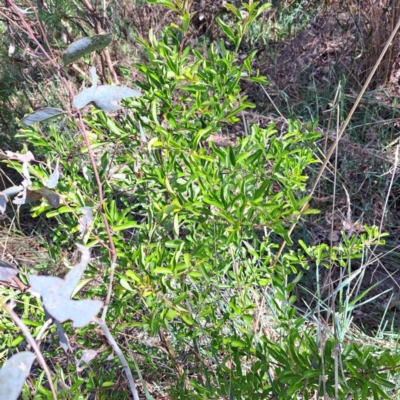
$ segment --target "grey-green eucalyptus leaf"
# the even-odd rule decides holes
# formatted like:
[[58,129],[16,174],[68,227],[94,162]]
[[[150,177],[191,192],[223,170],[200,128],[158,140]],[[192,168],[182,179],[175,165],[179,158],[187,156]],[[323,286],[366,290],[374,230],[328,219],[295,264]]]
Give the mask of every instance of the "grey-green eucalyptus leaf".
[[96,107],[104,111],[115,111],[122,108],[117,101],[127,98],[134,97],[139,97],[142,95],[139,91],[123,86],[105,85],[97,86],[98,78],[96,73],[96,69],[92,66],[91,71],[93,85],[89,88],[84,87],[82,91],[74,98],[73,103],[76,108],[80,109],[92,102],[95,103]]
[[33,124],[41,122],[58,116],[64,113],[62,110],[56,108],[48,107],[49,108],[44,108],[36,111],[23,118],[21,121],[21,123],[27,126],[32,126]]
[[60,174],[59,173],[59,160],[57,160],[57,162],[53,172],[50,177],[47,183],[46,187],[50,189],[52,189],[56,187],[57,186]]
[[103,304],[101,301],[85,299],[83,300],[71,300],[70,298],[82,275],[89,261],[90,257],[89,251],[85,246],[77,244],[77,246],[82,253],[81,262],[68,272],[64,280],[53,276],[41,276],[29,275],[29,282],[31,286],[31,290],[33,294],[42,298],[43,305],[51,316],[60,322],[64,322],[71,319],[74,327],[81,328],[90,323],[92,319],[100,310]]
[[116,111],[122,108],[119,104],[118,101],[122,99],[133,97],[137,97],[141,96],[141,92],[122,86],[105,85],[97,87],[93,101],[96,105],[96,107],[104,111]]
[[1,369],[0,372],[0,400],[16,400],[19,396],[26,378],[29,374],[32,364],[35,359],[35,354],[26,351],[13,355]]
[[0,260],[0,280],[3,281],[8,281],[10,280],[17,275],[19,271],[16,269],[11,265],[4,261]]
[[10,196],[13,196],[19,193],[24,188],[21,186],[15,186],[8,188],[1,192],[0,193],[0,214],[2,214],[4,213],[6,209],[6,205]]
[[103,49],[111,42],[112,38],[112,34],[106,33],[108,34],[95,35],[97,36],[83,38],[71,44],[66,50],[63,56],[63,61],[64,65],[69,64],[77,60],[85,55],[90,53],[94,51],[99,51]]

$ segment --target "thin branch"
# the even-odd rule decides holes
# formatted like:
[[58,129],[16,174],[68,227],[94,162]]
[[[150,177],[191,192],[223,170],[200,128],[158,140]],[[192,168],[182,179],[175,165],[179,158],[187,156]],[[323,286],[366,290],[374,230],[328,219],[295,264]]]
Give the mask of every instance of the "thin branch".
[[99,325],[103,331],[106,338],[118,356],[123,367],[126,377],[127,377],[134,400],[139,400],[139,396],[135,384],[131,371],[127,362],[120,348],[117,343],[114,339],[112,335],[104,321],[100,318],[94,317],[94,319]]
[[3,304],[3,306],[9,314],[15,323],[21,330],[29,344],[35,352],[39,363],[45,372],[47,377],[48,381],[52,394],[54,400],[57,400],[57,395],[53,384],[52,379],[51,373],[37,344],[35,340],[30,333],[27,327],[23,323],[22,321],[13,310],[15,304],[13,300],[8,304]]

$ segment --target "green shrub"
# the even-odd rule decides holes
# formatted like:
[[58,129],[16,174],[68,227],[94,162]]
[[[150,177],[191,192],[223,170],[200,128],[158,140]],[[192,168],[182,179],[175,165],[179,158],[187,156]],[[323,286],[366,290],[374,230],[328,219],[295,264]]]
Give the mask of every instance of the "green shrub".
[[[108,224],[117,255],[116,276],[107,320],[115,334],[133,326],[150,335],[158,334],[167,345],[167,367],[164,372],[176,383],[170,390],[174,398],[210,399],[223,397],[252,399],[257,398],[291,399],[301,395],[305,398],[323,394],[343,399],[352,393],[355,398],[386,398],[382,387],[392,388],[389,370],[379,370],[384,364],[397,365],[399,356],[387,350],[377,351],[347,341],[345,320],[364,295],[346,304],[332,316],[335,330],[326,329],[312,318],[327,308],[328,299],[317,298],[317,307],[304,312],[299,309],[300,299],[296,298],[296,287],[305,268],[335,264],[350,268],[350,260],[362,257],[365,249],[382,241],[378,228],[366,228],[365,234],[348,238],[344,235],[341,244],[332,248],[324,244],[312,247],[303,242],[293,243],[290,227],[302,217],[318,211],[308,208],[307,184],[310,167],[318,161],[314,155],[318,134],[298,121],[289,121],[284,131],[278,132],[272,124],[264,130],[255,124],[248,130],[240,112],[254,106],[241,95],[240,83],[244,81],[267,84],[266,79],[252,70],[253,51],[244,61],[239,60],[238,50],[249,25],[259,14],[254,3],[245,6],[249,15],[245,21],[233,6],[228,7],[238,17],[233,30],[220,21],[221,28],[233,43],[233,51],[227,49],[223,41],[211,43],[206,55],[185,45],[190,15],[184,3],[166,0],[150,3],[162,3],[181,14],[182,27],[169,26],[158,39],[150,32],[148,41],[139,40],[147,59],[133,66],[141,75],[135,84],[142,90],[142,97],[125,101],[126,110],[114,118],[93,107],[83,118],[90,150],[79,135],[79,121],[71,114],[63,119],[63,133],[50,124],[45,129],[23,128],[18,136],[29,143],[39,163],[31,163],[30,170],[35,179],[32,189],[42,191],[57,159],[62,174],[53,196],[57,196],[62,206],[54,208],[47,193],[40,205],[32,205],[33,216],[43,215],[58,222],[50,234],[52,250],[58,252],[78,241],[94,249],[105,269],[100,272],[103,282],[109,283],[111,262]],[[88,288],[88,295],[106,298],[106,284]],[[94,219],[82,230],[82,207],[90,207]],[[102,386],[104,375],[91,374],[91,387]],[[350,278],[339,286],[335,294],[344,292],[352,282]],[[96,170],[102,183],[102,203],[96,181]],[[140,349],[149,364],[153,363],[150,352]],[[186,353],[186,362],[179,362],[176,355]],[[100,274],[92,265],[89,278]],[[9,161],[9,165],[21,171],[19,163]],[[236,137],[233,132],[234,125],[243,131]],[[89,152],[95,153],[95,164],[90,161]],[[217,137],[229,143],[221,147]],[[131,71],[122,69],[128,79]]]

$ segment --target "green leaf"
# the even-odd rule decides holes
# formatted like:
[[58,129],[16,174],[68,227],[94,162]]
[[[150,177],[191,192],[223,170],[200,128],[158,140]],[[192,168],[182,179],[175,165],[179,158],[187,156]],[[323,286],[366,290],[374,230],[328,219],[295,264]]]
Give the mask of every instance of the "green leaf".
[[205,92],[209,89],[205,86],[199,85],[184,85],[179,87],[180,90],[185,90],[191,92]]
[[173,275],[173,271],[171,271],[171,269],[164,267],[158,267],[153,270],[154,274]]
[[238,340],[234,340],[230,342],[231,346],[237,348],[241,348],[246,347],[246,343],[243,341]]
[[179,235],[179,215],[176,213],[174,216],[174,232],[178,237]]
[[179,10],[171,1],[167,0],[147,0],[147,3],[157,5],[161,5],[166,7],[174,11],[178,14],[181,12]]
[[46,217],[49,218],[51,218],[64,213],[69,213],[74,211],[74,210],[67,206],[62,206],[56,210],[46,213]]
[[133,290],[129,283],[124,279],[120,279],[120,283],[122,287],[123,287],[127,290],[129,291],[133,291]]
[[322,376],[322,370],[318,369],[319,370],[309,370],[304,372],[303,374],[303,378],[308,378],[306,379]]
[[287,199],[289,203],[292,208],[296,209],[297,205],[297,202],[293,194],[292,190],[287,190],[286,193]]
[[251,103],[243,103],[243,104],[234,110],[229,113],[225,118],[228,120],[233,117],[235,116],[242,111],[249,108],[254,108],[255,106],[255,104]]
[[194,144],[195,148],[197,148],[201,139],[202,139],[204,135],[205,135],[211,131],[212,131],[213,127],[212,126],[208,126],[207,128],[199,130],[194,139]]
[[165,243],[165,247],[170,248],[177,248],[181,246],[181,245],[185,243],[183,240],[179,240],[178,239],[174,240],[170,240],[166,242]]
[[151,103],[151,112],[153,119],[154,122],[158,125],[159,125],[157,110],[157,103],[154,99]]
[[149,141],[148,146],[148,150],[151,151],[152,147],[159,147],[163,146],[163,143],[156,138],[153,138]]
[[256,18],[262,13],[268,9],[272,7],[271,3],[265,3],[263,4],[257,9]]
[[322,213],[319,211],[321,210],[313,209],[309,209],[307,210],[303,212],[302,211],[302,215],[313,215]]
[[140,283],[142,283],[142,279],[133,271],[131,270],[127,270],[125,274],[132,280],[135,282],[142,284]]
[[236,17],[241,21],[243,20],[242,15],[239,10],[239,9],[234,6],[231,4],[228,3],[224,5],[228,10],[235,14]]
[[232,42],[236,43],[236,36],[233,32],[230,27],[225,24],[218,16],[216,19],[216,21],[220,27],[221,27],[224,32]]
[[191,314],[183,313],[181,315],[182,320],[187,324],[191,326],[192,324],[193,326],[193,321],[190,315]]
[[174,190],[173,190],[167,177],[165,177],[165,184],[166,188],[171,194],[175,194]]
[[218,208],[222,210],[226,209],[225,208],[224,205],[220,202],[214,199],[212,199],[207,196],[206,195],[203,199],[204,202],[208,204],[213,205]]
[[271,181],[267,180],[264,180],[261,185],[255,192],[254,196],[254,200],[256,200],[261,197],[266,198],[266,197],[268,194],[268,190],[271,184]]
[[258,76],[260,77],[249,77],[248,80],[250,80],[250,81],[262,84],[268,85],[268,81],[266,77],[262,76]]
[[114,232],[118,232],[124,230],[134,228],[142,229],[142,226],[140,225],[135,221],[131,221],[120,225],[113,226],[112,229]]
[[16,346],[24,340],[24,336],[22,335],[20,335],[11,342],[11,347],[15,347]]
[[291,397],[288,398],[292,398],[292,396],[304,386],[303,378],[302,378],[298,380],[297,381],[288,383],[290,387],[289,388],[287,391],[287,395]]
[[179,316],[179,314],[176,310],[172,310],[170,308],[166,314],[165,313],[165,318],[168,320],[172,320],[178,316]]
[[284,238],[286,242],[289,246],[293,246],[293,243],[289,235],[289,231],[283,227],[282,227],[280,222],[276,224],[273,227],[274,232],[280,235]]
[[368,400],[369,393],[370,387],[369,382],[367,381],[365,381],[362,388],[361,395],[361,399],[364,400]]
[[234,151],[232,147],[230,145],[228,148],[230,162],[233,167],[237,166],[236,165],[236,159]]

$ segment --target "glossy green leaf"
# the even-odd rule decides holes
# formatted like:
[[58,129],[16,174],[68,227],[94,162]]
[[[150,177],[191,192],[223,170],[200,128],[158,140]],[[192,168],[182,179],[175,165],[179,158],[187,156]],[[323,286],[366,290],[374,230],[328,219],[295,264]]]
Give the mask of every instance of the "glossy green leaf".
[[161,274],[168,275],[173,274],[173,270],[172,272],[171,269],[164,267],[158,267],[153,270],[153,272],[156,274]]
[[113,231],[118,232],[123,230],[135,228],[139,229],[143,228],[135,221],[130,221],[119,225],[115,225],[112,227]]
[[235,35],[230,27],[226,24],[218,17],[217,16],[216,21],[230,40],[235,43],[235,39],[236,39]]
[[238,340],[233,340],[229,342],[232,347],[240,348],[242,348],[246,347],[246,343],[242,341]]

